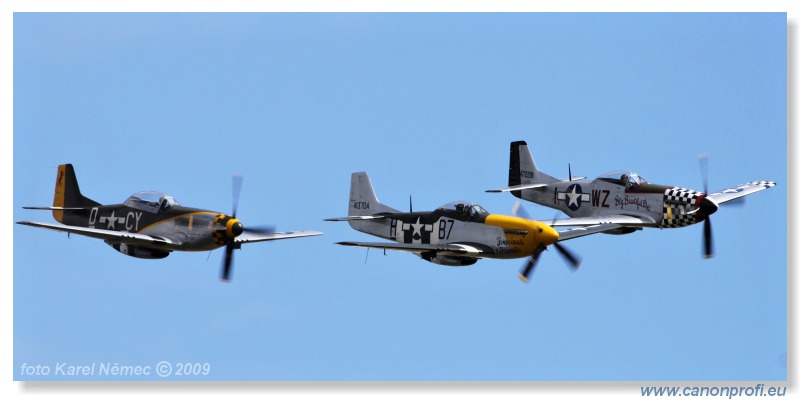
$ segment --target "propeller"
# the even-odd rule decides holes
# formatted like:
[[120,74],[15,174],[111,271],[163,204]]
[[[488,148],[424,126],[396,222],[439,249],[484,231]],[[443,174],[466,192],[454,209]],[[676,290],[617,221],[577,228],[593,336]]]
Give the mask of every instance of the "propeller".
[[[704,258],[709,258],[713,257],[713,241],[712,228],[710,220],[710,216],[717,210],[717,205],[711,200],[704,196],[699,205],[700,213],[705,217],[703,227],[703,236]],[[708,195],[708,153],[703,153],[698,156],[703,184],[703,191],[704,195]]]
[[519,274],[520,279],[524,282],[528,282],[528,279],[537,262],[540,255],[546,249],[546,245],[542,244],[539,244],[532,255],[525,264]]
[[[534,251],[531,256],[525,264],[519,274],[521,280],[527,282],[529,277],[535,266],[541,253],[547,249],[547,245],[540,243]],[[581,259],[568,249],[557,242],[552,244],[563,258],[568,262],[570,269],[574,272],[580,267]],[[517,201],[512,209],[513,212],[516,216],[527,219],[531,219],[528,213],[519,201]]]
[[[237,174],[233,176],[232,187],[232,212],[230,220],[233,220],[233,224],[230,224],[230,236],[227,237],[225,245],[225,253],[221,276],[221,281],[229,282],[232,269],[233,255],[234,249],[239,249],[235,242],[235,238],[242,234],[245,228],[241,222],[236,219],[241,191],[243,179],[242,175]],[[274,233],[276,229],[272,226],[256,226],[252,227],[248,227],[247,231],[252,233],[265,234]]]
[[236,174],[233,176],[232,189],[232,204],[233,202],[232,211],[232,217],[236,218],[243,180],[243,176],[240,174]]

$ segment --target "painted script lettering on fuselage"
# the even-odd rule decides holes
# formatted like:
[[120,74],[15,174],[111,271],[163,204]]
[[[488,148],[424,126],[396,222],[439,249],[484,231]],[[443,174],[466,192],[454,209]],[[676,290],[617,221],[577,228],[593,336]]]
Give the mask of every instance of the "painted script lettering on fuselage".
[[647,210],[645,211],[650,212],[650,206],[647,200],[639,197],[632,197],[628,195],[624,195],[624,198],[619,196],[615,196],[615,206],[625,209],[624,208],[629,205],[636,205],[637,210],[642,209]]
[[524,241],[520,239],[516,240],[509,240],[505,238],[501,237],[497,237],[496,253],[501,254],[517,255],[517,254],[521,253],[521,247],[524,247]]

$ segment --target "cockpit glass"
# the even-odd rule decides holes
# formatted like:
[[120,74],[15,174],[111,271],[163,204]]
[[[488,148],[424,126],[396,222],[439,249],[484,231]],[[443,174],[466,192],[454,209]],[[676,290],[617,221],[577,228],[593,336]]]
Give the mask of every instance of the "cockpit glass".
[[128,198],[123,204],[124,205],[133,208],[144,210],[150,212],[156,212],[163,208],[167,208],[180,205],[173,197],[162,192],[154,191],[144,191],[135,193]]
[[638,185],[643,184],[648,182],[636,173],[631,171],[614,171],[598,176],[597,179],[616,184],[624,186],[629,184]]
[[438,209],[454,212],[460,214],[464,214],[472,216],[487,215],[489,214],[484,208],[477,204],[471,202],[461,201],[456,201],[445,204]]

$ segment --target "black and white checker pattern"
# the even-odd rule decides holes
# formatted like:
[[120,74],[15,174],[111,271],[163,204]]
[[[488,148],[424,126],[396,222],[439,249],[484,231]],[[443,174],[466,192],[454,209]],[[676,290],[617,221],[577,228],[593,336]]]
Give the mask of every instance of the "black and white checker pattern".
[[776,183],[773,181],[757,181],[753,182],[750,182],[745,185],[748,185],[761,186],[765,188],[770,188],[776,186]]
[[687,211],[691,211],[697,202],[702,193],[686,188],[674,187],[666,190],[664,200],[665,201],[663,209],[662,220],[660,227],[665,228],[675,228],[687,226],[695,223],[696,221],[694,214],[686,214]]
[[696,202],[698,197],[702,195],[702,193],[687,188],[673,187],[675,188],[670,188],[665,191],[665,202],[675,204],[685,204],[694,205]]

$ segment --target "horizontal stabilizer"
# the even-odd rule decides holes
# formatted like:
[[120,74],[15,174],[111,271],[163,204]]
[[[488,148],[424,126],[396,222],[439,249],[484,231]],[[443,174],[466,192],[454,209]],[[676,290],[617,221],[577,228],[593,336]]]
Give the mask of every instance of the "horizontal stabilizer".
[[504,188],[486,190],[486,192],[493,193],[507,192],[518,191],[528,189],[542,188],[548,185],[545,183],[532,183],[530,184],[524,184],[512,186]]

